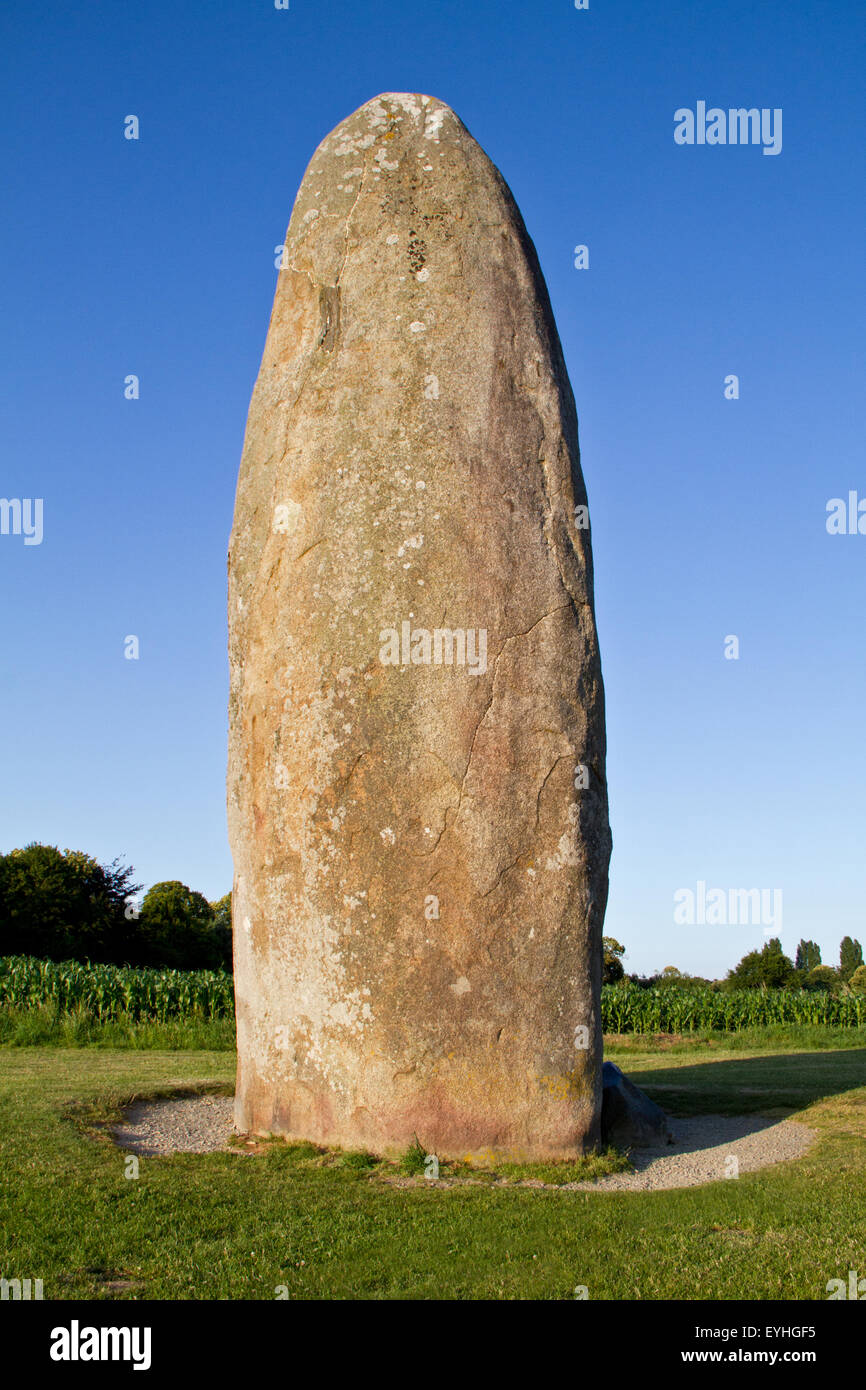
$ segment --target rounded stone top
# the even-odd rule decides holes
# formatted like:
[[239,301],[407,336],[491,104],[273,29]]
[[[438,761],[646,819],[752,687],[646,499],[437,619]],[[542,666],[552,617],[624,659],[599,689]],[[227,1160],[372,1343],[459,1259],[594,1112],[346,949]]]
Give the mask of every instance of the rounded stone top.
[[407,116],[419,128],[425,139],[438,143],[440,131],[445,121],[453,122],[453,133],[466,132],[463,124],[448,104],[431,95],[419,93],[385,92],[370,99],[341,121],[329,134],[319,148],[326,147],[336,137],[353,131],[357,141],[359,127],[365,127],[369,139],[388,133],[392,136]]
[[362,104],[362,108],[381,101],[419,103],[426,105],[433,101],[440,105],[448,104],[431,95],[418,93],[384,92]]
[[364,103],[357,110],[362,111],[381,103],[398,103],[405,111],[413,115],[420,114],[420,109],[433,103],[438,107],[443,107],[451,112],[447,103],[436,97],[429,94],[397,92],[383,92]]

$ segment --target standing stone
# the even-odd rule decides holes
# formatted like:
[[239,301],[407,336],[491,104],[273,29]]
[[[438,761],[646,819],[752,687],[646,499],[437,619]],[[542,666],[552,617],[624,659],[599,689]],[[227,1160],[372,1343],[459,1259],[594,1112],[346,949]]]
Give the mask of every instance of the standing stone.
[[522,1158],[573,1156],[598,1142],[601,1095],[600,970],[609,853],[603,695],[593,604],[591,552],[574,401],[537,256],[506,183],[452,110],[429,96],[387,93],[365,104],[324,139],[309,165],[292,212],[265,350],[248,417],[229,558],[231,696],[228,807],[233,856],[238,1052],[236,1119],[240,1128],[383,1152],[418,1140],[430,1154],[449,1158],[482,1151]]

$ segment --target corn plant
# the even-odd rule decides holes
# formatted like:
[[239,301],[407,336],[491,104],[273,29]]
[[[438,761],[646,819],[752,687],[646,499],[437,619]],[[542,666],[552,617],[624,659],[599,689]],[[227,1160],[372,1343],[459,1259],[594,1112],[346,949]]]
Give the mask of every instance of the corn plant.
[[138,1021],[166,1022],[171,1019],[199,1018],[203,1020],[230,1018],[234,1015],[233,976],[221,971],[181,971],[170,969],[144,969],[68,961],[59,963],[21,956],[0,958],[0,1006],[35,1007],[51,1004],[61,1013],[81,1011],[102,1022],[115,1019],[122,1015]]
[[834,996],[827,992],[792,989],[745,989],[729,991],[714,990],[707,987],[646,989],[627,982],[602,987],[602,1030],[611,1033],[683,1033],[699,1031],[729,1031],[778,1024],[824,1024],[836,1027],[861,1027],[866,1025],[866,997],[853,995]]

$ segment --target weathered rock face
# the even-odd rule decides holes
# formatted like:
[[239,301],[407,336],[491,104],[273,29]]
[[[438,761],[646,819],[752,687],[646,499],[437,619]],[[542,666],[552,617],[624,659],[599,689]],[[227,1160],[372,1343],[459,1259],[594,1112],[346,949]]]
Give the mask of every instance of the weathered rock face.
[[228,806],[235,867],[234,912],[239,1055],[236,1118],[242,1128],[380,1150],[418,1140],[432,1153],[449,1157],[489,1149],[530,1157],[575,1155],[598,1141],[601,1093],[600,964],[609,854],[602,685],[593,607],[591,554],[573,399],[536,254],[505,182],[451,109],[427,95],[387,94],[365,104],[322,142],[306,173],[291,218],[266,346],[249,413],[229,559],[231,692]]

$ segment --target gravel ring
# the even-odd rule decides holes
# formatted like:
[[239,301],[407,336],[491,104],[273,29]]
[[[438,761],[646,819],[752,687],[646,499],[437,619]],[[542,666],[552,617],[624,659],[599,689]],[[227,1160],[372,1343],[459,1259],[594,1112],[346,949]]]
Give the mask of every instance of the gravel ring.
[[[507,1185],[540,1187],[562,1191],[646,1191],[697,1186],[801,1157],[808,1151],[817,1136],[815,1131],[794,1120],[777,1120],[757,1115],[733,1116],[709,1115],[671,1119],[675,1144],[632,1151],[631,1159],[636,1171],[565,1184],[547,1184],[534,1179]],[[125,1122],[111,1130],[116,1143],[127,1152],[150,1156],[177,1153],[207,1153],[227,1150],[234,1130],[234,1097],[208,1094],[174,1099],[135,1102],[124,1110]],[[737,1164],[732,1173],[730,1158],[735,1156]]]
[[[817,1137],[817,1132],[794,1120],[778,1120],[758,1115],[705,1115],[692,1117],[675,1117],[669,1121],[676,1143],[631,1151],[630,1158],[636,1172],[607,1175],[597,1179],[566,1185],[570,1190],[627,1191],[660,1190],[695,1186],[718,1181],[803,1156]],[[731,1156],[737,1159],[736,1166],[729,1163]]]
[[132,1153],[150,1156],[170,1154],[175,1152],[206,1153],[225,1150],[234,1131],[234,1098],[230,1096],[206,1094],[198,1096],[136,1102],[123,1109],[124,1124],[112,1127],[112,1137],[120,1147]]

